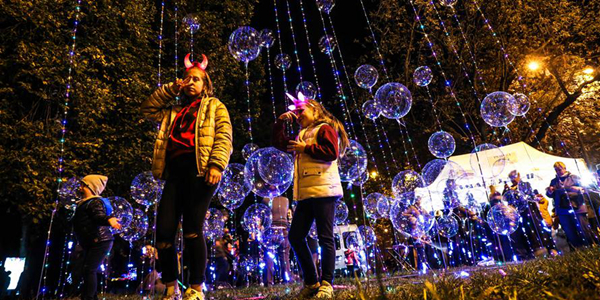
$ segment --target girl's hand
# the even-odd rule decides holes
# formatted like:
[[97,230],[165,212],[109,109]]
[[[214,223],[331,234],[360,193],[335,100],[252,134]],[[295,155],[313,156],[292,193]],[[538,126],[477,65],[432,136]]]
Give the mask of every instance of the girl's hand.
[[111,227],[117,230],[120,230],[122,227],[118,221],[118,219],[114,217],[108,219],[108,222]]
[[209,184],[210,185],[214,185],[220,182],[222,176],[222,172],[216,167],[214,166],[210,166],[207,173],[206,174],[205,178],[205,182]]
[[278,119],[288,121],[292,121],[298,117],[292,112],[287,112],[280,115]]
[[298,141],[294,140],[290,140],[288,146],[287,145],[287,150],[288,152],[292,152],[303,153],[305,149],[306,145],[306,141],[305,143],[300,137]]
[[177,80],[174,83],[175,94],[179,94],[184,87],[191,85],[190,78],[185,78],[187,79],[175,79]]

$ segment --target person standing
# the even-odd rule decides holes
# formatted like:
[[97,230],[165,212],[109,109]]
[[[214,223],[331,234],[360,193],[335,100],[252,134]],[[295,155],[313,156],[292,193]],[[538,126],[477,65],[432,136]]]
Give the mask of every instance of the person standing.
[[[300,93],[295,111],[282,114],[275,123],[273,134],[274,146],[283,151],[293,152],[295,157],[294,164],[294,200],[299,201],[294,213],[289,234],[289,240],[298,260],[304,276],[304,287],[300,292],[300,297],[308,297],[316,294],[317,299],[333,299],[333,284],[335,265],[335,245],[333,231],[336,201],[344,196],[337,164],[340,153],[344,153],[349,141],[343,125],[317,101],[310,99],[305,99]],[[321,258],[322,275],[320,283],[317,274],[317,270],[307,243],[307,237],[313,222],[316,222],[318,241],[321,248]],[[292,140],[285,134],[285,121],[291,121],[296,119],[302,129],[296,139]]]
[[[157,246],[163,279],[167,285],[166,299],[177,300],[182,297],[177,284],[178,264],[175,243],[178,225],[183,215],[183,234],[186,253],[189,252],[190,288],[185,291],[184,299],[205,299],[202,290],[207,262],[207,249],[203,232],[204,222],[209,205],[221,179],[223,170],[227,167],[232,150],[232,126],[227,109],[223,103],[213,96],[213,86],[207,71],[208,60],[204,54],[202,63],[191,62],[189,53],[185,59],[184,80],[178,79],[173,83],[162,85],[141,105],[141,110],[145,117],[161,124],[155,144],[152,167],[154,178],[166,180],[161,199],[158,205],[156,230]],[[179,97],[183,105],[172,105]]]
[[112,210],[109,200],[100,196],[104,190],[108,179],[106,176],[98,175],[87,175],[81,181],[79,192],[81,199],[77,203],[77,207],[73,219],[74,231],[79,244],[83,250],[82,270],[83,284],[81,294],[81,299],[85,300],[96,299],[97,287],[97,277],[98,269],[103,261],[110,251],[112,247],[114,239],[111,229],[121,230],[121,226],[117,218],[111,216]]

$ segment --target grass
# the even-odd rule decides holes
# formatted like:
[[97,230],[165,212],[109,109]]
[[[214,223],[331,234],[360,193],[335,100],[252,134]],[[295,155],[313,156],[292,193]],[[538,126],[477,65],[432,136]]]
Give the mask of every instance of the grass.
[[[336,280],[335,300],[355,299],[387,299],[391,300],[408,299],[438,300],[489,299],[530,299],[534,300],[547,299],[600,299],[600,248],[594,248],[572,253],[556,258],[540,259],[518,264],[513,264],[496,267],[451,269],[420,276],[412,276],[363,279],[346,279]],[[215,291],[207,294],[207,299],[219,300],[224,299],[250,299],[258,297],[266,299],[282,299],[291,300],[301,286],[297,284],[271,287],[253,287]],[[110,296],[106,299],[125,299],[125,296]],[[136,299],[133,295],[126,299]],[[458,276],[463,271],[463,276]]]

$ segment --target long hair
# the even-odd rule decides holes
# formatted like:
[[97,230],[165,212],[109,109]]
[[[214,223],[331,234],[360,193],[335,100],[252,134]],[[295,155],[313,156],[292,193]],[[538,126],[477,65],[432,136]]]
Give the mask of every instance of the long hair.
[[[183,77],[184,78],[186,77],[191,70],[199,70],[201,75],[200,77],[203,82],[202,98],[211,97],[213,96],[213,85],[211,80],[207,72],[199,67],[195,66],[193,67],[188,69],[184,72]],[[187,99],[187,94],[186,97]]]
[[313,108],[315,115],[315,119],[314,123],[309,126],[309,128],[325,123],[333,127],[336,132],[337,132],[339,141],[339,150],[340,156],[344,153],[346,149],[350,144],[348,136],[342,123],[334,116],[328,111],[318,102],[312,99],[309,99],[307,104]]

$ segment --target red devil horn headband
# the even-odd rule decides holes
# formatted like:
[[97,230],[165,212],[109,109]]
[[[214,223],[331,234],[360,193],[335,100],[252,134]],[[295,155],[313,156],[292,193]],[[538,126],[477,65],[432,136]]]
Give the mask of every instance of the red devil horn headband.
[[186,68],[186,70],[188,70],[193,67],[197,67],[203,70],[205,70],[208,64],[208,60],[206,56],[203,53],[202,55],[202,59],[203,57],[202,63],[194,62],[193,63],[190,59],[191,53],[188,53],[185,58],[184,60],[184,64]]

